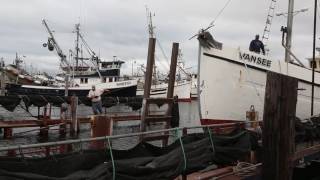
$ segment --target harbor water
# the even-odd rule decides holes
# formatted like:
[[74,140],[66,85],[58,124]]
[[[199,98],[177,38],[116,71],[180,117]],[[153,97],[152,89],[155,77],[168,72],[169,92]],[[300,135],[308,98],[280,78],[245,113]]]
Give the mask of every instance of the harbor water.
[[[90,124],[81,124],[80,129],[80,133],[74,136],[70,136],[68,132],[64,138],[59,135],[59,128],[58,126],[50,128],[48,137],[43,137],[39,135],[39,127],[25,128],[17,128],[13,129],[13,137],[10,139],[3,139],[3,130],[1,133],[0,142],[0,146],[20,145],[27,144],[31,144],[43,142],[50,142],[69,139],[83,138],[87,138],[91,137],[91,130]],[[186,127],[200,125],[199,115],[198,110],[198,102],[194,100],[190,102],[179,102],[179,114],[180,118],[179,127]],[[23,120],[33,120],[38,114],[38,108],[34,107],[29,109],[29,112],[27,112],[24,107],[19,105],[14,111],[15,112],[10,112],[0,107],[0,120],[8,121]],[[125,134],[139,132],[140,130],[140,121],[121,121],[114,124],[113,129],[113,135],[120,134]],[[116,115],[120,116],[129,115],[139,115],[141,110],[133,111],[130,107],[123,105],[119,105],[104,109],[108,115]],[[78,105],[77,116],[80,117],[86,117],[91,116],[92,110],[90,106]],[[59,118],[60,114],[60,108],[54,107],[53,106],[51,114],[52,118]],[[121,145],[125,144],[125,146],[130,147],[136,143],[129,144],[132,142],[132,138],[130,141],[119,143],[117,143]],[[159,108],[155,108],[155,112],[162,112],[166,107],[161,107]],[[43,113],[41,107],[39,115]]]

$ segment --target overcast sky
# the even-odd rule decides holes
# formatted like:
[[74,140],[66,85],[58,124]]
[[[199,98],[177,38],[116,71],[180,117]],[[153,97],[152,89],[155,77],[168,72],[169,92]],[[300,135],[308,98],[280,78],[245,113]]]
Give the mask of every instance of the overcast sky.
[[[41,46],[47,39],[48,35],[41,21],[44,17],[47,21],[49,26],[55,33],[56,39],[65,53],[74,47],[75,34],[72,32],[76,23],[81,23],[81,31],[89,45],[100,55],[102,59],[111,60],[114,55],[127,62],[125,66],[125,73],[131,73],[131,65],[135,60],[134,70],[138,64],[146,64],[148,38],[146,13],[145,6],[147,5],[155,15],[153,22],[156,27],[156,35],[167,56],[170,57],[172,42],[179,42],[182,52],[186,67],[194,67],[197,63],[198,44],[196,39],[187,40],[200,29],[208,26],[228,0],[1,0],[0,13],[0,55],[8,64],[13,61],[17,51],[26,63],[27,69],[31,67],[48,72],[59,72],[59,57]],[[228,47],[235,47],[248,48],[249,42],[253,39],[255,34],[262,34],[264,28],[269,6],[271,0],[232,0],[215,22],[215,26],[210,31],[214,37]],[[298,57],[306,62],[305,58],[312,56],[313,8],[313,1],[307,0],[296,0],[295,9],[309,8],[309,11],[294,16],[293,39],[293,51]],[[286,26],[286,16],[274,16],[269,43],[271,59],[283,59],[284,50],[281,46],[281,37],[280,26]],[[158,47],[156,51],[159,69],[166,70],[168,63]],[[284,0],[277,2],[276,13],[287,12],[288,1]]]

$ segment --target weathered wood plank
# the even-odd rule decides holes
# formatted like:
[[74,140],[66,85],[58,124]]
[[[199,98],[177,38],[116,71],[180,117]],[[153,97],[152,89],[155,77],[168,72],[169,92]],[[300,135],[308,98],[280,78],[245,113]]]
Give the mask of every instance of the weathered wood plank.
[[144,91],[144,98],[142,104],[141,118],[140,131],[142,132],[146,131],[145,119],[148,114],[149,108],[149,106],[146,99],[150,97],[150,92],[152,83],[152,79],[153,69],[155,58],[155,54],[154,56],[155,51],[156,39],[154,38],[149,38],[148,55],[147,60],[147,64],[145,76]]
[[263,121],[263,168],[262,175],[264,180],[268,180],[272,179],[277,180],[291,180],[292,173],[291,158],[294,153],[294,125],[296,108],[297,96],[298,80],[294,78],[271,72],[268,72],[267,77]]

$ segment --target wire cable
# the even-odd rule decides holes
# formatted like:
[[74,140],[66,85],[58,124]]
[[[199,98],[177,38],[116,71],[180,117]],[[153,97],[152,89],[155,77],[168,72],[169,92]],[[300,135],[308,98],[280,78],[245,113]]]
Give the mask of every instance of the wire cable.
[[220,16],[229,4],[231,1],[232,0],[228,0],[226,4],[224,6],[219,12],[213,21],[211,21],[211,24],[210,22],[209,26],[213,26],[215,22]]

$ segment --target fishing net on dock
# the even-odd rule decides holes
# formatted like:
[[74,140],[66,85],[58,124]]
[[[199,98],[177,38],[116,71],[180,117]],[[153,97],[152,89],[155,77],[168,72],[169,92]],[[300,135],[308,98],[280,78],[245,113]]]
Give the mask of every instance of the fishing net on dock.
[[[27,110],[30,106],[39,107],[43,107],[49,104],[56,107],[61,107],[62,104],[66,103],[70,104],[70,97],[58,96],[33,95],[12,95],[8,96],[0,96],[0,105],[7,110],[12,112],[22,101]],[[102,99],[101,99],[103,107],[107,107],[108,108],[114,106],[115,106],[121,103],[130,106],[133,110],[137,110],[141,108],[142,106],[142,98],[140,97],[114,97],[102,96]],[[78,103],[81,104],[88,106],[91,106],[91,100],[85,96],[79,96],[78,99]]]
[[21,99],[17,96],[0,96],[0,105],[6,109],[7,110],[12,112],[20,103]]
[[214,164],[219,166],[229,165],[243,158],[253,147],[253,139],[248,131],[237,131],[226,135],[215,135],[210,138],[207,133],[201,134],[192,134],[179,138],[170,145],[165,147],[159,147],[143,142],[128,150],[117,150],[113,149],[111,154],[110,149],[96,150],[89,150],[78,153],[74,153],[52,156],[44,158],[0,158],[0,179],[21,180],[38,180],[43,179],[54,180],[58,180],[107,179],[113,179],[114,174],[116,179],[125,180],[173,179],[181,174],[186,174],[203,169]]

